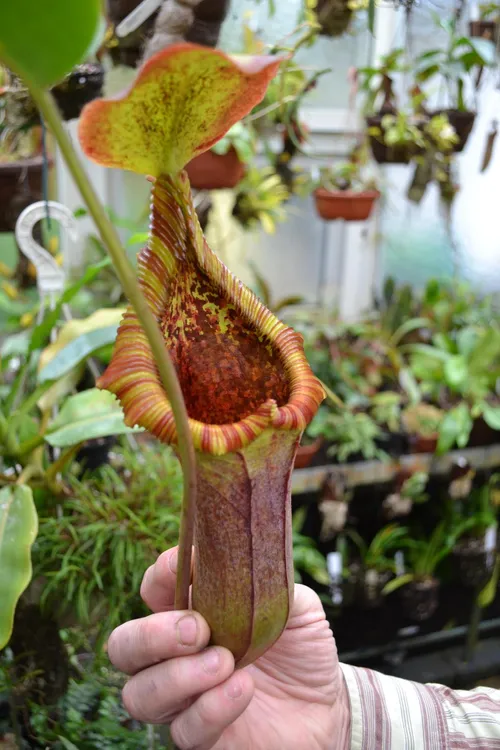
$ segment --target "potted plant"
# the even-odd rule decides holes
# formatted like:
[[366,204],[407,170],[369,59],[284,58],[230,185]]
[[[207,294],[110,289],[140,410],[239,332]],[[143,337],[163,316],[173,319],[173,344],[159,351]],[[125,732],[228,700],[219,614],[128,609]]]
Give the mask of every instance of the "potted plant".
[[424,149],[425,143],[422,131],[424,120],[421,116],[403,111],[398,111],[367,118],[368,134],[373,155],[377,163],[402,164],[408,164],[414,156]]
[[353,15],[353,11],[350,0],[316,0],[315,10],[317,19],[320,26],[319,34],[330,37],[337,37],[341,36],[348,31]]
[[313,437],[322,436],[330,445],[327,452],[329,456],[334,456],[339,463],[360,460],[383,460],[387,458],[387,454],[379,447],[377,441],[383,437],[383,432],[369,415],[363,412],[355,412],[348,408],[340,410],[335,410],[322,406],[309,428],[309,434]]
[[496,40],[499,17],[499,8],[497,3],[484,3],[479,5],[479,20],[469,21],[469,33],[472,38],[482,38],[494,41]]
[[384,499],[383,508],[386,517],[391,520],[397,517],[405,516],[409,515],[414,505],[428,502],[429,496],[426,490],[429,478],[427,473],[419,471],[412,473],[406,470],[401,470],[394,480],[394,490]]
[[419,622],[429,619],[437,609],[439,601],[439,591],[440,583],[435,574],[439,564],[452,550],[457,536],[461,532],[457,529],[455,534],[451,534],[443,521],[434,530],[429,539],[416,539],[409,537],[403,540],[408,551],[407,555],[410,571],[399,576],[393,580],[388,582],[383,591],[385,595],[401,589],[400,593],[403,611],[409,619]]
[[391,524],[381,529],[368,545],[359,533],[353,530],[348,530],[346,534],[354,543],[358,549],[360,556],[359,562],[352,565],[352,573],[358,580],[358,600],[365,608],[375,608],[382,604],[384,596],[384,590],[389,582],[394,577],[395,565],[393,557],[388,554],[399,549],[407,543],[407,538],[408,529],[395,524]]
[[4,67],[0,70],[0,232],[13,232],[19,215],[29,204],[42,199],[42,181],[44,162],[41,152],[40,118],[35,105],[24,85]]
[[317,212],[323,220],[328,221],[339,219],[346,221],[364,221],[370,217],[374,204],[380,196],[375,180],[371,178],[364,178],[361,174],[361,165],[360,158],[356,153],[351,156],[350,160],[327,169],[322,169],[319,184],[314,191],[314,195]]
[[492,575],[496,556],[496,539],[497,525],[496,510],[492,505],[490,495],[490,484],[486,483],[471,495],[470,502],[465,505],[462,515],[467,524],[467,528],[454,546],[453,554],[458,564],[458,571],[460,579],[464,585],[480,589],[484,587]]
[[240,183],[245,174],[246,165],[251,162],[255,154],[255,137],[251,127],[238,122],[228,132],[212,149],[196,157],[185,167],[193,188],[199,190],[232,189]]
[[458,31],[456,18],[442,19],[436,15],[436,23],[448,33],[448,42],[440,48],[425,51],[416,61],[416,79],[418,83],[427,83],[440,75],[447,85],[448,107],[436,110],[433,114],[446,114],[458,137],[453,151],[461,152],[465,146],[473,127],[476,115],[475,111],[468,109],[464,94],[466,80],[473,69],[494,65],[496,60],[495,45],[489,40],[464,37]]
[[102,95],[104,80],[104,69],[101,63],[89,61],[78,65],[58,84],[51,90],[58,105],[64,120],[77,119],[85,105],[94,99]]
[[245,230],[252,230],[260,228],[271,235],[275,233],[277,224],[285,221],[286,217],[284,206],[290,195],[288,190],[272,166],[260,168],[251,167],[241,182],[236,193],[232,214]]
[[405,430],[409,437],[410,445],[410,450],[414,453],[434,453],[438,442],[439,434],[439,429],[444,417],[444,412],[431,404],[420,402],[420,403],[407,406],[402,413],[402,423]]

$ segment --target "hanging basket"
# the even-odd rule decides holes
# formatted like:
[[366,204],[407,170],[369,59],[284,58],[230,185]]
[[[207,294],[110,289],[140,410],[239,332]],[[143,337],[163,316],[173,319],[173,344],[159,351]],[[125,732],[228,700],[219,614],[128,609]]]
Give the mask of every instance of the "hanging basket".
[[469,21],[469,35],[473,38],[482,38],[494,41],[497,37],[497,23],[494,21],[478,20],[480,21]]
[[42,156],[37,156],[32,158],[13,162],[0,163],[0,232],[14,232],[18,217],[27,206],[43,198],[43,167],[44,161]]
[[187,165],[186,169],[192,188],[199,190],[232,189],[238,185],[244,177],[245,171],[245,164],[241,162],[235,149],[231,148],[226,154],[221,155],[217,154],[212,151],[208,151],[196,157]]
[[68,121],[79,117],[84,106],[88,103],[102,95],[104,79],[104,68],[98,63],[85,63],[78,66],[59,84],[51,90],[62,114],[64,120]]
[[375,201],[380,197],[380,192],[373,190],[359,192],[348,190],[340,191],[330,191],[324,188],[318,188],[314,194],[317,212],[323,220],[328,221],[339,219],[346,221],[363,221],[368,219],[372,212]]
[[455,130],[459,140],[454,146],[452,150],[456,153],[462,152],[467,142],[474,125],[476,113],[471,111],[463,111],[452,109],[441,109],[433,112],[430,117],[442,114],[447,116],[450,123]]
[[427,579],[413,581],[403,587],[400,592],[403,612],[410,620],[417,622],[422,622],[429,619],[436,611],[439,603],[439,592],[440,584],[438,580],[434,578],[425,578]]
[[[373,156],[376,162],[380,164],[408,164],[417,151],[415,144],[410,143],[406,145],[389,146],[373,135],[369,135],[370,145]],[[383,131],[382,124],[383,114],[366,117],[366,124],[368,129],[375,127]]]
[[316,8],[316,14],[321,28],[319,34],[330,37],[339,37],[348,31],[353,16],[353,12],[348,6],[346,0],[318,0]]

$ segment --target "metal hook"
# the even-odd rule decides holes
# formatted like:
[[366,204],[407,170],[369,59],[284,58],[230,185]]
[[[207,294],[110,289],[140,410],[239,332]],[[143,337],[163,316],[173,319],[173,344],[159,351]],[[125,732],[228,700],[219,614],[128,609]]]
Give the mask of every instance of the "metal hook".
[[33,229],[38,222],[46,217],[48,207],[52,217],[58,221],[74,243],[78,241],[77,223],[70,209],[56,201],[39,201],[28,206],[19,216],[16,224],[15,235],[19,249],[33,264],[36,270],[38,291],[40,296],[40,310],[38,316],[38,323],[43,319],[45,302],[48,298],[50,309],[55,307],[56,297],[62,293],[64,289],[66,278],[64,270],[59,267],[52,255],[33,238]]

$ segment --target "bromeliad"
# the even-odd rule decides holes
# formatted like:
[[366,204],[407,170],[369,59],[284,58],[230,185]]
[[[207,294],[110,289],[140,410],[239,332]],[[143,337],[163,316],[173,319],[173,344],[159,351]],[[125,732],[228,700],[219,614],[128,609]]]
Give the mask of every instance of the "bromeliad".
[[[118,99],[93,101],[84,111],[80,124],[80,140],[87,155],[104,166],[128,169],[148,176],[153,180],[150,240],[138,259],[139,283],[162,331],[181,383],[197,457],[198,491],[196,501],[193,606],[207,618],[214,642],[229,648],[240,666],[253,662],[273,644],[286,625],[293,594],[293,573],[291,531],[290,480],[296,450],[303,430],[311,420],[324,396],[322,386],[312,373],[304,355],[301,337],[277,319],[219,260],[207,245],[198,223],[184,166],[193,158],[211,147],[227,130],[261,100],[281,61],[273,57],[231,59],[221,52],[183,43],[158,54],[142,68],[133,87]],[[176,444],[177,436],[171,406],[164,392],[148,341],[132,309],[126,311],[118,335],[112,361],[98,385],[115,393],[123,405],[127,424],[143,426],[162,442]]]

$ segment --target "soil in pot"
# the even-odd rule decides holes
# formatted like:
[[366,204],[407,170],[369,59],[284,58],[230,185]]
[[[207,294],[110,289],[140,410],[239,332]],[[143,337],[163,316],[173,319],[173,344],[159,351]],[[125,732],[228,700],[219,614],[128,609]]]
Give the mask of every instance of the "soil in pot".
[[333,192],[323,188],[319,188],[314,192],[317,212],[323,220],[328,221],[339,219],[346,221],[363,221],[369,218],[372,212],[375,201],[379,198],[380,193],[374,190],[359,192],[349,190],[337,191]]
[[75,119],[79,117],[84,106],[96,98],[102,95],[104,79],[104,69],[100,63],[85,63],[75,67],[71,73],[59,84],[52,89],[53,94],[65,120]]
[[406,585],[401,589],[400,594],[403,612],[408,619],[418,622],[422,622],[430,618],[436,612],[439,602],[439,581],[434,578],[427,578],[420,580],[416,580]]
[[476,537],[469,537],[461,540],[457,543],[453,551],[453,555],[458,564],[458,571],[461,582],[466,586],[478,588],[483,588],[488,582],[492,575],[495,562],[495,555],[494,551],[486,551],[484,545],[484,538]]
[[388,583],[392,576],[390,571],[381,572],[374,569],[367,569],[359,575],[357,590],[359,604],[364,608],[368,609],[377,608],[381,606],[385,598],[382,592],[384,587]]
[[[376,136],[369,135],[370,145],[375,161],[380,164],[408,164],[416,150],[414,144],[390,146],[387,145]],[[382,131],[382,121],[384,114],[379,114],[366,118],[366,123],[368,128],[376,127]]]
[[43,167],[44,161],[42,156],[36,156],[31,158],[14,162],[0,163],[0,232],[14,232],[17,220],[21,212],[29,205],[43,199]]
[[473,21],[469,22],[469,33],[472,38],[485,38],[493,41],[496,39],[497,29],[497,23],[493,21],[480,20],[478,21]]
[[442,114],[447,115],[449,122],[454,128],[458,137],[458,143],[454,146],[453,151],[457,153],[462,152],[467,142],[474,125],[476,114],[475,112],[467,111],[463,111],[452,109],[441,109],[433,112],[431,116]]
[[235,149],[231,148],[226,154],[221,155],[217,154],[212,151],[208,151],[196,157],[187,165],[186,170],[189,177],[192,188],[200,190],[229,189],[235,188],[243,178],[245,173],[245,164],[239,160],[238,155]]
[[323,444],[323,439],[319,437],[314,440],[314,441],[301,444],[298,449],[295,459],[294,468],[297,469],[301,469],[309,467],[315,457],[319,452]]

